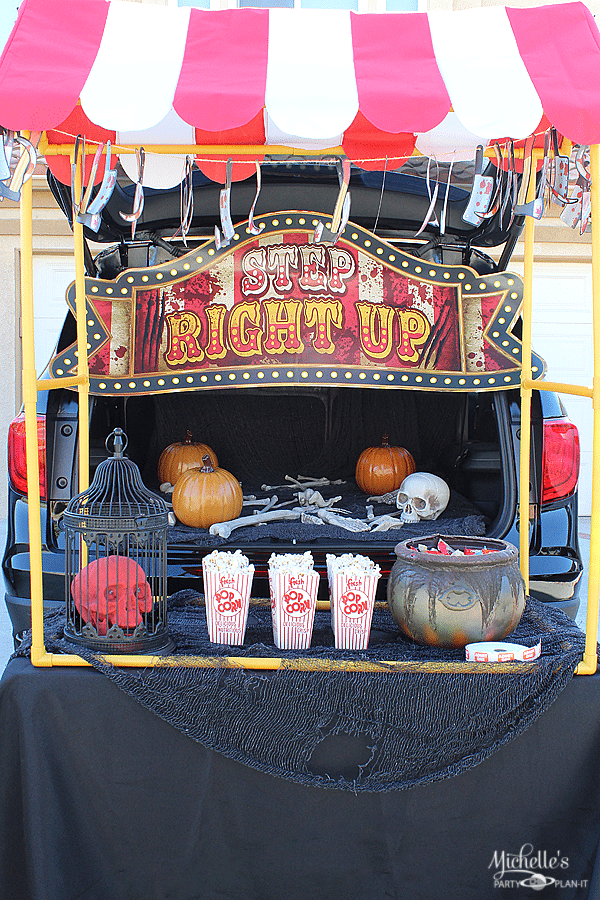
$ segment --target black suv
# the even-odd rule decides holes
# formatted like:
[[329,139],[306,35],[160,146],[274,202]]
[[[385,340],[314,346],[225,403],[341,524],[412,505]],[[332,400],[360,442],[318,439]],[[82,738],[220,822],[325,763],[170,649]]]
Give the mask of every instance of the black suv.
[[[253,377],[245,385],[193,390],[183,385],[174,393],[146,390],[123,397],[93,393],[90,406],[90,475],[106,455],[105,438],[117,426],[128,435],[128,456],[138,464],[147,487],[160,492],[156,466],[164,448],[183,439],[187,431],[217,452],[219,464],[240,479],[245,497],[268,498],[275,492],[281,501],[293,501],[294,486],[285,476],[326,477],[332,483],[320,489],[325,500],[341,494],[340,506],[364,518],[367,500],[354,483],[355,466],[362,449],[380,444],[383,434],[413,454],[417,470],[438,474],[451,486],[451,502],[438,521],[365,535],[293,523],[240,529],[226,539],[176,523],[169,529],[168,590],[198,586],[202,557],[216,546],[241,549],[256,566],[255,590],[267,592],[266,571],[270,553],[312,551],[317,568],[324,574],[326,552],[360,552],[378,561],[385,577],[394,560],[394,544],[423,530],[444,533],[478,533],[519,544],[517,518],[520,401],[518,388],[444,391],[412,382],[409,389],[383,389],[386,382],[303,384],[299,375],[287,384],[263,385]],[[421,266],[468,266],[476,279],[505,271],[524,221],[501,209],[475,226],[463,220],[473,178],[472,165],[455,165],[444,214],[444,166],[440,167],[441,188],[434,217],[416,238],[430,203],[425,162],[411,159],[402,169],[384,175],[352,168],[350,225],[365,229]],[[530,493],[530,593],[575,617],[582,569],[577,536],[577,489],[579,452],[577,432],[555,394],[533,392]],[[140,273],[183,260],[209,243],[219,222],[219,187],[196,170],[193,177],[194,213],[186,243],[174,236],[180,226],[180,191],[145,191],[145,207],[133,242],[119,211],[132,208],[134,186],[122,176],[103,214],[99,234],[86,231],[86,238],[109,244],[96,258],[86,253],[87,275],[105,289],[118,278],[144,278]],[[61,514],[77,489],[78,397],[68,389],[39,394],[38,413],[45,605],[64,603],[64,534]],[[19,416],[9,428],[9,502],[7,543],[3,561],[7,605],[16,636],[30,625],[30,601],[24,424]],[[306,211],[327,223],[339,195],[337,168],[326,161],[316,165],[276,160],[265,163],[257,215],[278,215],[283,210]],[[232,186],[232,220],[238,225],[246,220],[256,190],[252,179]],[[69,311],[58,343],[57,354],[63,360],[75,340],[75,320]],[[70,189],[48,174],[50,186],[65,215],[71,216]],[[389,512],[392,507],[372,501],[374,516]],[[505,178],[489,163],[488,175]],[[518,339],[519,321],[512,322],[512,334]],[[498,262],[487,254],[497,248]]]

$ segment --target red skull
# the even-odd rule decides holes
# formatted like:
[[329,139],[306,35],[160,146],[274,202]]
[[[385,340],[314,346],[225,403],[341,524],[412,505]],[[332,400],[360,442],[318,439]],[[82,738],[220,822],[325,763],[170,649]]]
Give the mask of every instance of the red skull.
[[99,635],[106,635],[109,626],[115,625],[127,629],[133,629],[142,622],[141,613],[151,611],[153,605],[152,594],[143,569],[134,561],[128,558],[112,555],[92,562],[83,568],[73,580],[71,587],[71,593],[77,609],[85,622],[90,622],[97,630]]

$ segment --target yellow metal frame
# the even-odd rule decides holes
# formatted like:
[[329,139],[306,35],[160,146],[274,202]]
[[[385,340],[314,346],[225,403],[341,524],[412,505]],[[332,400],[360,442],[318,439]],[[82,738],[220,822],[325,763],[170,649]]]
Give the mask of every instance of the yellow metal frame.
[[[77,654],[50,654],[44,645],[42,555],[37,427],[37,390],[76,387],[79,395],[79,488],[82,492],[88,486],[89,466],[89,377],[87,351],[83,226],[74,222],[74,253],[76,273],[76,306],[78,374],[70,379],[37,379],[35,367],[33,282],[33,195],[31,178],[22,188],[20,207],[21,246],[21,305],[23,352],[22,378],[26,433],[26,459],[28,495],[32,631],[31,662],[38,667],[90,665]],[[593,440],[591,535],[585,653],[575,672],[582,675],[595,674],[597,667],[597,645],[600,592],[600,145],[593,145],[590,152],[591,174],[594,374],[592,388],[532,379],[531,362],[532,340],[532,292],[534,257],[534,219],[526,217],[524,233],[525,248],[522,349],[520,483],[519,509],[521,570],[529,590],[529,494],[531,399],[533,390],[558,392],[591,398],[594,412]],[[231,667],[260,670],[286,668],[319,671],[411,671],[464,673],[500,671],[498,664],[455,662],[394,662],[368,663],[337,660],[233,657],[168,657],[141,655],[105,655],[106,661],[122,667]],[[252,156],[276,155],[313,157],[315,152],[280,146],[173,146],[145,146],[146,152],[228,156],[234,154]],[[44,137],[39,149],[47,155],[73,155],[73,144],[48,145]],[[510,672],[525,671],[534,663],[510,663]],[[531,200],[535,189],[535,166],[532,166],[528,195]],[[343,152],[338,146],[320,154],[335,156]],[[80,168],[76,177],[76,188],[82,184]]]

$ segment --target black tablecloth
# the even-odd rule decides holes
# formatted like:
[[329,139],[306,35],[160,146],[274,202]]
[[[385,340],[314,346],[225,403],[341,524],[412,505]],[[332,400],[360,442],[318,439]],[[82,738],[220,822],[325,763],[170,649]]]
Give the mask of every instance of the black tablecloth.
[[[321,900],[474,900],[540,897],[540,878],[559,881],[542,888],[543,897],[600,899],[600,864],[595,870],[600,828],[600,676],[577,677],[568,684],[551,707],[522,734],[479,765],[458,776],[400,792],[356,794],[308,787],[261,773],[194,742],[137,703],[98,672],[79,668],[34,669],[25,658],[10,661],[0,685],[0,798],[0,897],[4,900]],[[338,734],[320,747],[322,771],[351,778],[364,749],[359,738]],[[524,847],[537,888],[515,886],[529,875],[505,873],[502,887],[494,887],[494,872]]]

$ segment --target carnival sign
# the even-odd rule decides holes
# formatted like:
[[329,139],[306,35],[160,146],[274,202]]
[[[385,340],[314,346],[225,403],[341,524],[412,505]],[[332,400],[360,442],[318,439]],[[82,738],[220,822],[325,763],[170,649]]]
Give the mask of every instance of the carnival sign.
[[[403,387],[442,390],[494,390],[513,387],[520,383],[521,343],[512,331],[520,313],[523,286],[517,274],[502,273],[480,276],[468,267],[446,266],[413,257],[350,222],[337,243],[313,243],[314,228],[325,217],[309,212],[285,212],[255,220],[260,230],[258,238],[250,233],[246,223],[239,225],[229,246],[218,249],[213,240],[184,256],[158,266],[125,270],[113,281],[85,278],[90,386],[92,393],[111,395],[285,384]],[[50,369],[54,378],[67,377],[76,371],[75,345],[53,358]],[[543,375],[543,362],[536,356],[532,362],[534,377]],[[74,310],[75,284],[67,291],[67,301]]]

